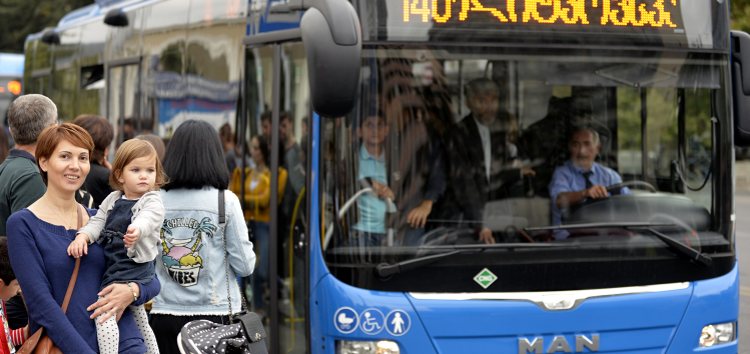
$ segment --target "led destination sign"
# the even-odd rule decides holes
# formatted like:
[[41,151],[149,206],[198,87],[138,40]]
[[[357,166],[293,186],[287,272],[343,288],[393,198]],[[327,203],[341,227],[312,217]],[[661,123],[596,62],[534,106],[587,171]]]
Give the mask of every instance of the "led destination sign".
[[403,22],[419,21],[424,22],[448,23],[487,24],[498,23],[575,25],[580,26],[616,26],[664,28],[679,28],[675,23],[673,14],[680,14],[679,0],[478,0],[403,0]]

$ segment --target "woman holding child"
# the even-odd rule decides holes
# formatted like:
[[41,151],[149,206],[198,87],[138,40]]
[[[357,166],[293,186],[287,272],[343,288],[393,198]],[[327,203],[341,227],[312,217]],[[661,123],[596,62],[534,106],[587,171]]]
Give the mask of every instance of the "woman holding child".
[[102,323],[112,316],[118,317],[119,336],[118,353],[143,353],[148,350],[128,305],[141,305],[158,294],[161,287],[157,279],[146,282],[113,283],[100,290],[102,279],[108,268],[104,247],[97,243],[88,245],[85,255],[81,259],[79,274],[67,312],[63,313],[61,305],[76,263],[75,258],[68,255],[67,248],[76,239],[78,215],[81,211],[84,226],[98,211],[81,208],[75,201],[75,193],[81,186],[90,170],[90,161],[94,148],[93,140],[84,129],[68,123],[47,128],[38,138],[36,152],[36,160],[47,189],[43,197],[25,209],[14,214],[9,218],[7,227],[10,259],[28,307],[31,333],[35,333],[40,327],[44,327],[48,336],[64,353],[99,353],[96,327],[93,319],[103,314]]

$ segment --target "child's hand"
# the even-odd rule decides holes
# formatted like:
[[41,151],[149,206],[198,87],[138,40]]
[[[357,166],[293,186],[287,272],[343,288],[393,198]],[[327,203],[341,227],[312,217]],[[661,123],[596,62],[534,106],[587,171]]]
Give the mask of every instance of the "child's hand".
[[87,253],[87,247],[89,239],[87,235],[83,233],[78,233],[74,241],[70,244],[67,251],[69,256],[76,258],[80,257]]
[[380,199],[386,199],[390,198],[392,202],[395,199],[392,191],[388,186],[384,184],[380,184],[380,190],[378,191],[378,195]]
[[374,192],[380,199],[384,199],[391,198],[392,202],[394,200],[394,196],[392,191],[391,190],[387,185],[383,183],[379,183],[379,182],[373,179],[372,182],[372,187]]
[[129,248],[133,246],[137,241],[140,235],[140,232],[137,227],[131,225],[127,227],[127,232],[124,236],[124,241],[126,245],[126,248]]

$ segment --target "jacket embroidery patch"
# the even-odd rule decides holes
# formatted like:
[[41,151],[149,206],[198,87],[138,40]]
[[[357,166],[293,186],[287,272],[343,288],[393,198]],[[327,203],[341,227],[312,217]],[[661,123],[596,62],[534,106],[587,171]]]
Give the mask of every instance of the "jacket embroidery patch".
[[[212,238],[217,229],[216,225],[210,223],[210,218],[206,217],[199,222],[194,219],[177,218],[164,221],[161,229],[160,236],[163,249],[162,258],[163,266],[173,280],[180,285],[184,287],[189,287],[198,284],[199,275],[203,265],[199,252],[202,247],[202,238],[204,234]],[[183,233],[185,227],[189,230],[193,230],[191,238],[178,238],[165,236],[166,233],[170,236],[178,236],[173,233]]]

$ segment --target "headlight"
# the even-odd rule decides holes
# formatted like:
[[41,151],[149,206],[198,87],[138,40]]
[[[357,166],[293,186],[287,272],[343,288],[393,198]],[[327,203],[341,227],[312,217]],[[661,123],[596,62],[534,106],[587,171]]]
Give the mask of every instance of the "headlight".
[[710,347],[715,345],[727,343],[733,341],[735,338],[735,322],[730,323],[725,323],[705,326],[702,331],[699,341],[700,347]]
[[337,349],[336,354],[399,354],[400,350],[398,344],[391,341],[382,340],[380,341],[337,341],[336,344]]

